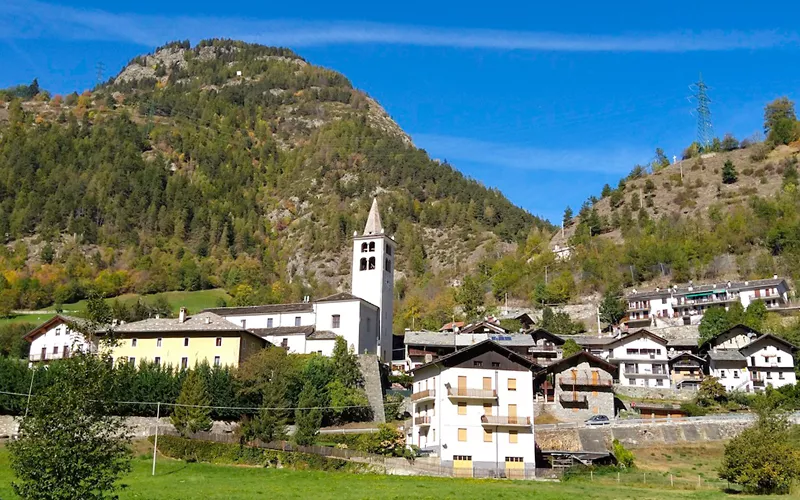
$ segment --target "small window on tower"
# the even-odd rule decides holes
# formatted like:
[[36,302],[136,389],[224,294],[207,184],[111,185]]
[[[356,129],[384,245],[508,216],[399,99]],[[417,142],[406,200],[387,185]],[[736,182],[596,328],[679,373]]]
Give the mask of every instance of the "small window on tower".
[[370,242],[369,245],[369,252],[374,252],[375,250],[375,242]]
[[366,242],[365,242],[361,244],[361,251],[362,253],[367,252],[367,250],[368,246]]
[[369,270],[374,270],[376,265],[375,257],[370,257],[369,260],[369,267],[368,265]]
[[387,272],[391,272],[391,262],[387,257],[385,260],[385,266],[384,270]]
[[392,249],[390,245],[386,244],[385,245],[385,253],[388,255],[392,255]]
[[361,258],[360,261],[360,270],[362,271],[367,269],[367,259],[365,258]]

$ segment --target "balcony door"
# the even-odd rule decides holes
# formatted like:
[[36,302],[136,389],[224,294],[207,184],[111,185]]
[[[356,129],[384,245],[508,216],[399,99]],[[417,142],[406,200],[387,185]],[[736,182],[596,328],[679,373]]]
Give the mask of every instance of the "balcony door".
[[492,390],[492,381],[491,377],[483,377],[483,390],[487,390],[488,391]]
[[466,376],[459,376],[458,379],[458,394],[466,394],[467,385]]

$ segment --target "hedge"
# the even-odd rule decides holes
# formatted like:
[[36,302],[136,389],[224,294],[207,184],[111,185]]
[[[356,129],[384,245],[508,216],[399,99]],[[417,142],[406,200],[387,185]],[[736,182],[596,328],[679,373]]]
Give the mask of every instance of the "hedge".
[[[176,436],[165,435],[159,436],[158,445],[159,452],[168,457],[182,460],[204,462],[219,464],[232,464],[304,470],[338,471],[353,472],[369,472],[369,467],[363,464],[311,454],[267,449],[236,444],[221,443],[184,438]],[[152,443],[154,437],[147,438]]]

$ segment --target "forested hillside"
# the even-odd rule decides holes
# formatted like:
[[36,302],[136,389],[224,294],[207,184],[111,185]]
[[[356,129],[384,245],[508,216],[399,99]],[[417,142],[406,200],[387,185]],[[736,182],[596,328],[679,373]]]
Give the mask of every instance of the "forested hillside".
[[97,290],[107,297],[129,291],[143,293],[224,286],[239,304],[296,300],[307,294],[318,295],[348,285],[351,234],[362,228],[373,196],[379,197],[385,227],[399,242],[398,276],[401,290],[417,290],[433,282],[443,284],[458,271],[473,267],[482,255],[513,247],[535,230],[551,231],[550,224],[511,204],[500,192],[486,188],[419,150],[374,100],[358,90],[341,74],[309,64],[290,50],[212,39],[191,48],[187,42],[173,43],[134,60],[116,77],[84,94],[50,95],[35,83],[0,91],[0,239],[0,312],[70,302]]

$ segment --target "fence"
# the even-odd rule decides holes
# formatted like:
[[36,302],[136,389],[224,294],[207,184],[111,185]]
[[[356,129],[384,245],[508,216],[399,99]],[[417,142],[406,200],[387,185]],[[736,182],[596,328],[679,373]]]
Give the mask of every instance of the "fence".
[[729,482],[720,479],[703,477],[703,475],[689,476],[678,473],[663,473],[632,470],[615,472],[608,470],[571,470],[564,473],[562,481],[580,481],[593,482],[605,485],[619,485],[643,487],[653,487],[661,489],[672,488],[686,490],[731,490],[732,486]]

